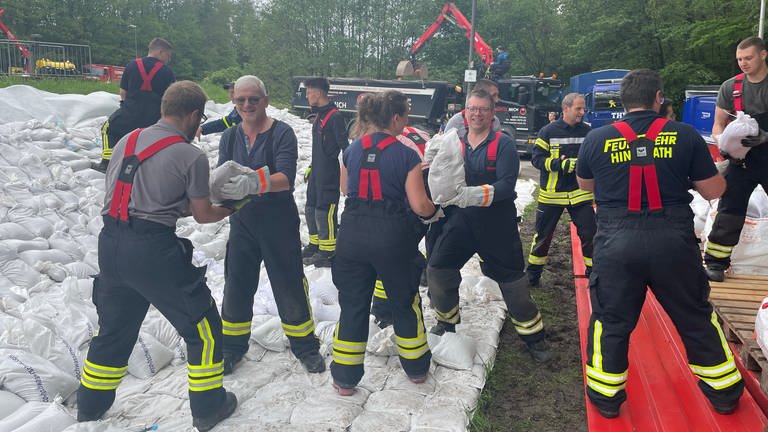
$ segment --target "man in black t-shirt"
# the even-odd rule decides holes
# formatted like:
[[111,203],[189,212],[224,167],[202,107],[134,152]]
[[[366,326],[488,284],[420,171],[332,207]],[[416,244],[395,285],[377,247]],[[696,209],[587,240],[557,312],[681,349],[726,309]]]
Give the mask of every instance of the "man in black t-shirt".
[[704,141],[691,126],[662,118],[658,114],[663,98],[661,79],[657,72],[641,68],[627,74],[621,83],[621,100],[628,113],[624,120],[592,131],[586,137],[580,150],[577,167],[577,179],[581,189],[595,192],[597,232],[594,238],[593,270],[589,280],[592,308],[588,336],[586,358],[587,397],[605,418],[618,417],[621,404],[626,400],[629,338],[638,320],[649,287],[677,328],[686,350],[689,366],[699,380],[698,385],[717,413],[730,415],[736,408],[745,386],[708,298],[709,287],[693,227],[692,196],[688,191],[692,186],[706,199],[715,199],[723,193],[726,182],[717,172]]
[[172,58],[173,46],[163,38],[155,38],[149,43],[147,56],[131,60],[126,66],[120,85],[120,107],[109,118],[102,127],[102,161],[98,164],[93,164],[91,168],[105,172],[112,154],[112,149],[123,136],[137,128],[149,127],[160,119],[160,102],[165,91],[176,79],[168,64]]

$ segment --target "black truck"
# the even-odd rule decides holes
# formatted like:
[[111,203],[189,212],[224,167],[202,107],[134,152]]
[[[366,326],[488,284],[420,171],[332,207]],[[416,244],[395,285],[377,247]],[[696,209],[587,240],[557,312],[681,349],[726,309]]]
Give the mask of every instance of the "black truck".
[[[356,114],[358,98],[363,94],[396,90],[402,92],[408,96],[411,107],[409,115],[411,125],[425,130],[434,134],[444,122],[463,107],[464,96],[460,88],[443,81],[374,80],[354,78],[328,78],[330,85],[329,97],[336,105],[347,121],[348,128],[351,127]],[[294,77],[294,92],[291,100],[292,112],[304,118],[311,117],[310,109],[306,96],[305,80],[309,77]]]
[[[381,92],[389,90],[398,90],[408,95],[411,108],[409,115],[410,124],[434,134],[452,116],[463,108],[465,97],[460,86],[455,86],[443,81],[373,80],[354,78],[328,78],[330,85],[329,97],[345,117],[350,129],[356,114],[358,97],[364,93]],[[538,131],[549,122],[548,117],[549,112],[560,113],[563,94],[563,82],[553,78],[539,78],[531,76],[519,76],[498,80],[501,101],[496,105],[496,115],[502,124],[502,131],[515,138],[519,153],[530,154]],[[294,91],[291,102],[292,112],[304,118],[311,117],[304,82],[308,77],[294,77]]]

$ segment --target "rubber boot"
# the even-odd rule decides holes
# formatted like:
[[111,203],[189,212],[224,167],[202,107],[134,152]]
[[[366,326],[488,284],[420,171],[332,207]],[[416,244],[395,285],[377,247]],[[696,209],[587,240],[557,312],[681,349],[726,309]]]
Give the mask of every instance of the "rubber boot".
[[427,271],[428,285],[431,305],[437,315],[438,321],[442,321],[449,324],[456,324],[460,322],[460,316],[458,307],[459,303],[459,286],[461,282],[461,277],[459,269],[448,268],[446,269],[429,266]]

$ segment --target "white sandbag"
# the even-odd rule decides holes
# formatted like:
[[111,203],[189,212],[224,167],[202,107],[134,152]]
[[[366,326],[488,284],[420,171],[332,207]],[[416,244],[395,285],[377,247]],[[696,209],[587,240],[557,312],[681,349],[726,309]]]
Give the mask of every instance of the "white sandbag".
[[77,420],[70,414],[58,403],[55,402],[50,404],[47,408],[24,425],[12,431],[15,432],[60,432],[73,424],[77,423]]
[[440,336],[429,333],[427,336],[429,345],[432,352],[432,358],[434,362],[442,366],[458,370],[465,370],[473,368],[476,348],[474,341],[470,338],[457,333],[447,332]]
[[144,332],[140,332],[138,339],[129,358],[128,365],[128,372],[137,378],[144,379],[150,378],[170,363],[174,356],[173,352],[148,333]]
[[722,133],[718,138],[718,145],[720,150],[737,159],[744,159],[750,148],[742,145],[741,141],[744,137],[757,135],[759,131],[759,127],[755,119],[741,111],[738,111],[735,120],[731,121],[725,128]]
[[323,321],[338,321],[340,314],[340,304],[326,304],[319,298],[312,298],[310,302],[312,310],[312,314],[316,322]]
[[31,353],[13,349],[0,349],[0,386],[18,395],[27,401],[52,402],[57,395],[65,399],[77,389],[79,382],[75,377],[59,369],[51,362],[41,357]]
[[764,355],[768,355],[768,297],[765,297],[762,301],[760,307],[758,308],[755,325],[755,334],[757,342],[761,349]]
[[92,277],[94,275],[98,274],[98,270],[88,264],[84,262],[72,262],[63,265],[64,270],[65,269],[67,277],[73,277],[79,279],[84,279]]
[[33,265],[34,269],[42,274],[46,275],[54,281],[58,282],[62,282],[67,276],[67,271],[61,264],[48,262],[49,261],[41,261]]
[[284,333],[281,322],[279,317],[273,317],[260,325],[252,329],[251,336],[252,340],[269,351],[282,352],[289,346],[288,340]]
[[29,351],[29,345],[23,327],[23,322],[20,318],[4,313],[0,313],[0,346],[8,348],[17,348],[25,351]]
[[8,391],[0,390],[0,420],[5,418],[12,414],[18,409],[26,403],[23,399],[13,393]]
[[42,276],[25,262],[20,259],[15,259],[7,261],[0,262],[0,273],[13,282],[14,284],[23,288],[30,288],[36,285],[40,281]]
[[229,160],[213,170],[211,174],[209,184],[210,184],[211,202],[218,203],[225,201],[225,200],[220,194],[221,187],[229,181],[233,177],[253,171],[253,170],[247,167],[243,166],[232,160]]
[[452,129],[441,135],[437,135],[427,143],[427,149],[424,153],[429,153],[431,147],[439,147],[434,158],[430,163],[430,170],[428,178],[428,183],[433,201],[437,204],[443,204],[456,197],[460,188],[466,186],[463,154],[462,150],[463,146],[457,134],[456,130]]
[[4,240],[3,239],[0,243],[11,249],[15,250],[16,253],[22,252],[30,250],[46,250],[51,248],[47,240],[43,238],[35,238],[31,240],[10,239]]
[[81,377],[81,372],[85,351],[73,346],[61,337],[57,336],[53,329],[51,329],[32,319],[25,319],[23,322],[23,328],[26,339],[28,342],[30,352],[48,360],[58,367],[61,370],[68,373],[79,380]]
[[375,323],[375,318],[371,315],[369,318],[369,333],[368,342],[366,348],[367,352],[379,356],[389,357],[398,355],[397,347],[395,339],[393,326],[389,326],[381,330]]
[[80,260],[85,256],[85,252],[78,242],[74,240],[70,234],[62,231],[56,231],[47,240],[51,249],[61,250],[71,256],[75,261]]
[[19,252],[19,257],[30,266],[34,266],[37,262],[48,262],[60,264],[66,264],[74,261],[74,259],[64,251],[56,249],[48,249],[44,250],[31,250]]
[[0,239],[7,240],[7,239],[26,240],[33,240],[36,236],[32,232],[25,228],[21,225],[17,223],[11,222],[6,222],[4,223],[0,223]]
[[76,423],[66,428],[61,432],[133,432],[115,425],[111,424],[109,419],[96,422],[92,422]]
[[23,426],[47,409],[50,403],[34,401],[32,402],[28,402],[19,408],[14,412],[0,421],[0,431],[7,432],[11,432],[18,428]]
[[[317,280],[310,282],[309,293],[311,298],[317,298],[325,305],[338,305],[338,290],[332,281],[330,273],[326,273]],[[323,321],[321,318],[319,321]]]

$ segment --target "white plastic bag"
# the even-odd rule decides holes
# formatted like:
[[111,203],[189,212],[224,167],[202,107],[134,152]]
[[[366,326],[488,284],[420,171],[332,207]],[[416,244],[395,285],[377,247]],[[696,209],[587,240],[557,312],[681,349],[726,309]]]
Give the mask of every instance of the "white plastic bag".
[[442,135],[438,135],[428,142],[425,153],[434,153],[434,146],[438,148],[436,153],[430,164],[430,170],[428,178],[428,183],[433,201],[437,204],[443,204],[456,197],[460,188],[466,186],[463,153],[463,146],[454,128]]
[[128,372],[133,376],[137,378],[144,379],[150,378],[170,363],[174,356],[173,352],[148,333],[141,331],[128,362]]
[[765,297],[762,301],[757,313],[755,325],[755,333],[757,342],[761,349],[764,355],[768,355],[768,297]]
[[5,418],[12,414],[22,406],[26,403],[23,399],[11,392],[7,391],[0,390],[0,420]]
[[27,401],[52,402],[55,396],[60,395],[64,400],[68,397],[77,389],[79,382],[75,377],[59,369],[51,362],[37,355],[19,350],[7,349],[0,349],[0,385],[5,389],[13,392]]
[[77,420],[70,414],[58,403],[54,402],[48,406],[45,410],[23,425],[13,430],[13,432],[60,432],[73,424],[77,423]]
[[458,370],[467,370],[473,367],[476,350],[475,342],[470,338],[457,333],[447,332],[440,336],[428,334],[428,343],[432,352],[432,358],[434,362],[442,366]]
[[252,330],[251,339],[266,349],[271,351],[280,352],[284,351],[289,344],[282,328],[282,324],[279,317],[273,317],[267,321]]
[[744,137],[757,135],[759,131],[759,127],[756,120],[741,111],[737,111],[736,119],[728,124],[718,138],[718,143],[719,149],[734,158],[740,159],[744,159],[750,148],[742,145],[741,141]]
[[225,162],[220,166],[214,169],[211,174],[209,183],[210,187],[211,201],[215,203],[219,203],[226,200],[220,194],[221,187],[229,181],[231,177],[233,177],[253,171],[249,168],[241,165],[234,161],[230,160]]

